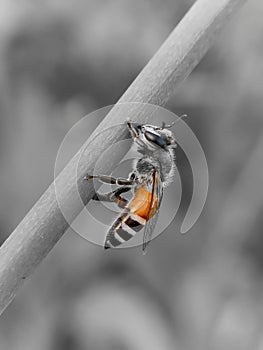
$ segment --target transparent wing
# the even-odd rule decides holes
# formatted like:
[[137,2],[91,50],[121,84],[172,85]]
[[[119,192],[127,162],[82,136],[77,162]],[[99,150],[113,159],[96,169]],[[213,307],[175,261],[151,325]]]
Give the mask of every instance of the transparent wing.
[[152,181],[151,198],[151,202],[149,207],[148,218],[150,215],[150,213],[155,204],[154,199],[155,201],[155,197],[157,201],[157,207],[155,212],[153,216],[148,220],[147,221],[144,229],[143,238],[143,247],[142,247],[144,254],[146,253],[146,249],[150,242],[152,238],[152,235],[156,225],[158,218],[159,210],[162,198],[163,192],[163,188],[159,172],[155,170],[152,175]]
[[152,238],[152,235],[154,231],[158,218],[159,213],[159,209],[157,209],[157,210],[152,218],[148,221],[147,222],[144,229],[143,240],[143,245],[142,250],[143,248],[143,252],[145,255],[148,246]]

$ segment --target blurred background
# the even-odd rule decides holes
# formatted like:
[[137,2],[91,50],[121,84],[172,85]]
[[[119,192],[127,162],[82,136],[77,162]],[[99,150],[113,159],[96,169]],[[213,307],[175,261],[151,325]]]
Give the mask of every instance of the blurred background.
[[[0,350],[77,350],[206,349],[263,350],[263,239],[262,235],[263,189],[263,97],[263,27],[262,16],[263,4],[258,0],[250,0],[225,29],[215,44],[195,70],[170,99],[167,108],[178,114],[187,113],[189,117],[186,121],[198,137],[206,154],[210,176],[209,194],[203,213],[193,228],[185,235],[179,235],[179,228],[191,196],[192,182],[190,166],[178,150],[177,163],[183,182],[183,200],[177,218],[162,235],[152,242],[147,254],[143,256],[139,248],[105,252],[102,248],[89,243],[69,230],[23,287],[0,319]],[[93,110],[116,102],[192,4],[193,0],[112,0],[22,1],[0,0],[0,242],[5,240],[53,179],[54,163],[58,148],[68,130],[82,117]]]

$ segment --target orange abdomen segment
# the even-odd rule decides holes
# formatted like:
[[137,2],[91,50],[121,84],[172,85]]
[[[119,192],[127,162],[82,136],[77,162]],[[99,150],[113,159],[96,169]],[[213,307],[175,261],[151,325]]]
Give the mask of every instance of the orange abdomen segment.
[[129,206],[130,211],[135,214],[145,219],[146,220],[150,219],[155,213],[157,209],[158,205],[158,199],[156,195],[153,196],[152,204],[151,202],[151,198],[152,194],[143,186],[139,188],[138,188],[135,194],[135,196],[130,203]]

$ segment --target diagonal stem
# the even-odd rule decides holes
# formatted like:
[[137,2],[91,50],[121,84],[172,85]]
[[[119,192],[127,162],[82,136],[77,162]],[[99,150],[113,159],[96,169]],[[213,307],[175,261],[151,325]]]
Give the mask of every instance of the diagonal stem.
[[[197,0],[196,2],[135,80],[119,100],[119,102],[133,102],[152,103],[158,105],[164,105],[181,81],[185,79],[199,62],[214,41],[218,32],[226,23],[229,18],[246,0]],[[54,182],[46,191],[2,246],[0,250],[0,314],[4,310],[14,297],[18,289],[22,284],[25,278],[29,276],[62,236],[68,227],[68,223],[64,218],[57,203]],[[125,123],[127,116],[122,111],[122,104],[117,104],[105,118],[92,136],[98,135],[92,145],[92,149],[86,148],[87,142],[82,148],[72,159],[58,177],[56,181],[56,188],[61,200],[73,210],[70,214],[72,220],[77,216],[81,209],[78,203],[76,203],[72,193],[76,180],[75,176],[77,164],[79,171],[77,180],[80,194],[86,204],[94,194],[90,185],[83,181],[83,176],[87,173],[91,173],[96,160],[102,152],[112,145],[116,141],[127,137],[126,127],[122,126],[111,129],[103,134],[99,134],[105,127]],[[121,159],[122,153],[114,155],[105,165],[105,173]],[[143,121],[143,112],[137,119]],[[78,164],[80,153],[82,156]]]

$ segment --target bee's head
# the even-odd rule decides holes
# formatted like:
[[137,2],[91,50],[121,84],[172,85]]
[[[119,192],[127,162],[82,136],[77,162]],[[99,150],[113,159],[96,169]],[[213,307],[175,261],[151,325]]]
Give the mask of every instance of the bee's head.
[[161,148],[165,150],[176,147],[176,145],[173,134],[169,129],[169,125],[167,126],[163,123],[162,127],[159,127],[147,124],[142,124],[142,125],[135,123],[128,122],[128,127],[131,133],[134,140],[139,146],[143,148],[147,148],[150,150]]

